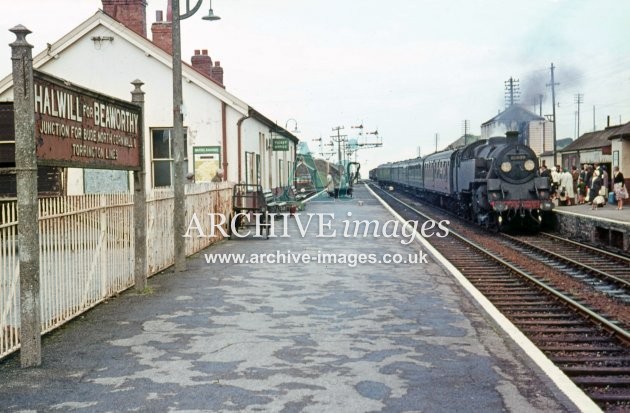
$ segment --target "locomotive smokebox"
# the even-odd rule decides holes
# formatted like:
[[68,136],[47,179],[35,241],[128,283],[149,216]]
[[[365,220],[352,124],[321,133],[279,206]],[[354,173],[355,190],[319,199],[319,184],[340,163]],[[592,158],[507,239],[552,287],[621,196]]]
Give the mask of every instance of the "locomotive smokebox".
[[506,139],[508,144],[516,144],[518,143],[518,139],[519,133],[518,131],[507,131],[506,134]]

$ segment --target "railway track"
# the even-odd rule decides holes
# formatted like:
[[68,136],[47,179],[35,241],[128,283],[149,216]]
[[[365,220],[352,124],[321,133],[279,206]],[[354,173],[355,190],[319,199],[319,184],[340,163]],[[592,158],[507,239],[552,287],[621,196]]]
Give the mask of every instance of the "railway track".
[[607,251],[581,244],[549,234],[542,234],[538,236],[525,236],[515,237],[503,234],[502,235],[507,241],[507,245],[514,247],[520,252],[557,270],[569,272],[573,278],[578,279],[598,291],[615,298],[626,304],[630,304],[630,259]]
[[[586,266],[599,269],[595,273],[583,266],[577,269],[577,264],[568,265],[566,259],[579,263],[576,257],[566,252],[566,243],[559,247],[565,250],[564,257],[558,250],[548,251],[541,245],[536,245],[536,252],[528,246],[536,244],[535,240],[508,244],[509,238],[500,236],[499,247],[490,248],[474,240],[464,231],[457,233],[451,228],[450,236],[443,238],[433,237],[427,240],[459,270],[482,293],[589,396],[605,410],[613,412],[630,410],[630,334],[619,321],[590,306],[581,299],[541,277],[541,263],[552,271],[553,265],[567,268],[569,273],[589,273],[585,278],[590,277],[626,295],[630,291],[624,283],[623,274],[611,275],[618,267],[623,272],[623,263],[601,272],[597,261]],[[383,190],[373,188],[405,219],[423,221],[431,218],[408,203]],[[519,249],[532,252],[527,254],[519,252]],[[524,260],[532,262],[531,268]],[[551,263],[546,264],[541,256]],[[513,261],[510,257],[521,257]]]

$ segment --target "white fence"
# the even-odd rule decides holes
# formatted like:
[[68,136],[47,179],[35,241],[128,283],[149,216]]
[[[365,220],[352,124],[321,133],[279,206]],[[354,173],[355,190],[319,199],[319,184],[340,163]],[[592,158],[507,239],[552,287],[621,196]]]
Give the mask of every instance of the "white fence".
[[[48,332],[106,299],[133,285],[134,277],[133,194],[108,194],[59,197],[39,200],[40,256],[40,292],[42,331]],[[19,348],[19,269],[17,252],[17,209],[14,201],[0,204],[0,359]],[[149,276],[174,264],[173,191],[169,189],[152,191],[147,197],[147,263]],[[208,228],[208,213],[221,213],[229,216],[231,209],[231,188],[227,183],[187,185],[186,192],[187,223],[194,211],[204,228]],[[186,253],[191,255],[222,238],[218,230],[215,238],[187,238]]]

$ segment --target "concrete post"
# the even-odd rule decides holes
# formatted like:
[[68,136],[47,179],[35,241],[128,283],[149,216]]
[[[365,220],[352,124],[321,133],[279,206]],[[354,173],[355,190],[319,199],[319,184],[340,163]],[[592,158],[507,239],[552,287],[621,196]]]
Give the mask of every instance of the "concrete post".
[[173,177],[174,203],[174,215],[173,219],[174,233],[174,250],[175,272],[182,272],[186,270],[185,237],[186,227],[185,184],[185,159],[186,148],[184,144],[183,116],[182,111],[183,100],[182,93],[182,71],[180,25],[179,0],[172,0],[172,27],[173,69],[173,131],[172,140],[174,159],[173,163],[174,171]]
[[40,282],[39,271],[39,235],[37,185],[37,166],[35,136],[34,95],[32,56],[32,47],[25,37],[32,32],[21,24],[9,30],[18,38],[10,44],[12,51],[12,66],[14,97],[15,153],[17,184],[18,237],[20,277],[20,313],[21,317],[20,340],[21,347],[20,358],[22,367],[40,366],[41,362]]
[[132,82],[135,88],[131,93],[132,97],[132,102],[141,107],[140,129],[141,133],[140,140],[142,144],[140,152],[140,160],[141,170],[133,172],[134,178],[134,273],[135,287],[136,291],[142,291],[146,288],[147,282],[147,250],[146,246],[147,220],[146,192],[144,154],[144,147],[145,143],[144,134],[144,92],[140,89],[144,83],[137,79]]

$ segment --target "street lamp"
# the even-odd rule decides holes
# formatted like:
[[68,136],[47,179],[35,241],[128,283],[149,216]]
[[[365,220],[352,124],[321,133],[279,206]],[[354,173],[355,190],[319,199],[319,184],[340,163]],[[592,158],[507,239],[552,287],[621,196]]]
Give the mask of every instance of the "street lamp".
[[[185,184],[184,180],[186,175],[184,158],[185,158],[186,149],[184,145],[182,108],[183,104],[182,89],[182,71],[181,48],[180,21],[194,15],[202,4],[204,0],[198,0],[194,7],[190,8],[190,0],[186,0],[186,12],[180,16],[179,0],[172,0],[172,30],[173,84],[173,134],[172,138],[174,162],[173,186],[174,194],[174,215],[173,219],[174,231],[174,247],[175,271],[181,272],[186,270],[185,238],[182,237],[186,231],[185,213],[186,209],[185,202]],[[221,17],[215,16],[211,7],[208,15],[202,18],[206,20],[217,20]]]
[[291,118],[287,120],[285,124],[285,129],[288,130],[288,125],[290,121],[293,121],[295,124],[294,129],[290,132],[294,134],[296,133],[300,133],[300,130],[299,132],[297,122],[295,119]]
[[[203,20],[214,21],[214,20],[218,20],[221,18],[218,16],[214,15],[213,10],[211,4],[211,0],[209,0],[210,8],[209,7],[209,12],[207,16],[202,17]],[[201,2],[200,0],[200,2],[199,5]]]

